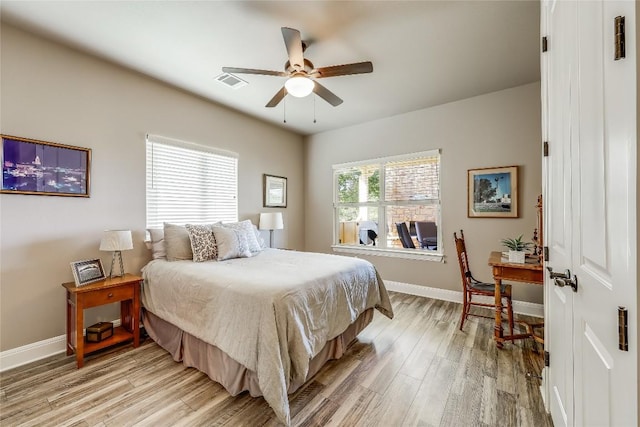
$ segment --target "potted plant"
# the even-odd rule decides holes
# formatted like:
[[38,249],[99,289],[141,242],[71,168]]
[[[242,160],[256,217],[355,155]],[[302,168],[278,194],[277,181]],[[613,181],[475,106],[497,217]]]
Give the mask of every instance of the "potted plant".
[[522,239],[523,235],[518,236],[520,237],[514,238],[510,238],[502,239],[501,242],[505,247],[509,249],[509,262],[518,263],[525,263],[525,250],[528,249],[532,246],[532,242],[524,242]]

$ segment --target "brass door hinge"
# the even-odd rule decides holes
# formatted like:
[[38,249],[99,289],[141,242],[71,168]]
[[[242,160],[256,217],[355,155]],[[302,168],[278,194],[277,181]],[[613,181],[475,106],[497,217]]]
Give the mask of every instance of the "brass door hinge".
[[547,52],[548,48],[548,41],[546,36],[545,36],[543,37],[542,38],[542,52]]
[[544,157],[548,157],[549,153],[549,145],[548,141],[544,141],[543,146],[543,155]]
[[543,255],[544,261],[549,261],[549,250],[547,246],[544,246],[543,249]]
[[548,351],[544,351],[544,366],[549,367],[550,365],[550,355]]
[[614,18],[614,38],[615,42],[614,55],[614,60],[625,58],[625,16],[618,16]]

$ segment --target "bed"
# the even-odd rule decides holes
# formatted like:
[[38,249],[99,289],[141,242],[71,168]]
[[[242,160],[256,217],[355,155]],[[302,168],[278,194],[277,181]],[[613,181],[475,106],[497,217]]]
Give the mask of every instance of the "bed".
[[142,270],[144,281],[142,295],[144,325],[149,336],[170,353],[174,359],[204,372],[234,395],[246,390],[253,396],[263,396],[282,423],[290,424],[288,395],[296,390],[317,372],[327,360],[339,358],[359,332],[372,321],[374,308],[392,319],[393,313],[387,292],[373,265],[362,259],[333,255],[273,249],[266,248],[248,257],[233,258],[222,261],[195,262],[188,260],[153,259]]

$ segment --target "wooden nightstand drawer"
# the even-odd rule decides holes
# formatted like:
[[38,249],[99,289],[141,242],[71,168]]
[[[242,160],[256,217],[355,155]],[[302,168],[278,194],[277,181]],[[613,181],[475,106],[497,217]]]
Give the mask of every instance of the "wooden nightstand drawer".
[[84,300],[84,306],[85,308],[103,305],[130,299],[133,299],[134,293],[133,286],[123,286],[119,287],[110,288],[94,291],[83,296]]

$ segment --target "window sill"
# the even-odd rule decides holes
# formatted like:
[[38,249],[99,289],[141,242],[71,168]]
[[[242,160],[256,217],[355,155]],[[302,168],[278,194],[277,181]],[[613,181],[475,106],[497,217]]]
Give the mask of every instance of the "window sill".
[[444,256],[443,254],[431,251],[425,251],[421,249],[389,249],[373,247],[348,246],[342,245],[332,245],[333,252],[361,255],[391,257],[396,258],[417,260],[439,262],[443,262]]

